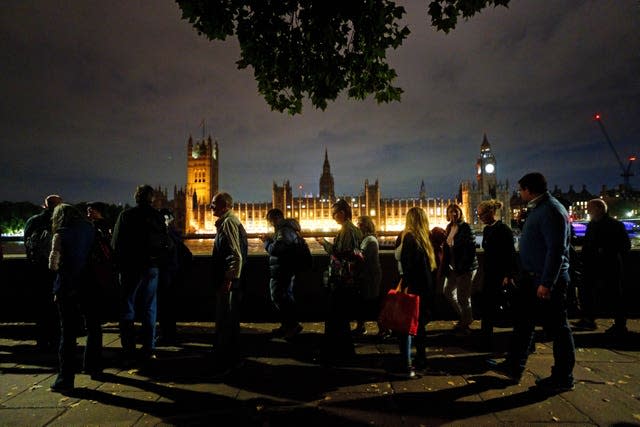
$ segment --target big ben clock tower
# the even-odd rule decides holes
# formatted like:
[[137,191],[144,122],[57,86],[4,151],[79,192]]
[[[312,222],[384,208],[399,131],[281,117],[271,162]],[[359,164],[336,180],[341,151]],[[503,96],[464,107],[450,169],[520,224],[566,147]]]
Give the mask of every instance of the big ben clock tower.
[[496,198],[496,192],[497,181],[496,174],[496,161],[487,138],[486,134],[484,134],[479,157],[476,164],[477,170],[477,177],[478,189],[481,191],[482,195],[488,198]]

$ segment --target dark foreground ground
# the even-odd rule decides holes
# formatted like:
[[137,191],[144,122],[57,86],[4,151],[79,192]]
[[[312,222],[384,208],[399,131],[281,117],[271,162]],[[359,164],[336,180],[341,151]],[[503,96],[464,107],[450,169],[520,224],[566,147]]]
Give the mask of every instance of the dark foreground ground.
[[[600,329],[592,332],[576,332],[577,358],[575,390],[553,396],[543,395],[531,388],[536,378],[548,375],[552,359],[551,343],[538,342],[521,385],[510,386],[484,366],[486,358],[501,355],[478,351],[479,336],[461,337],[450,334],[453,322],[438,321],[430,324],[429,351],[430,371],[416,380],[403,379],[388,372],[397,356],[397,343],[393,340],[381,341],[374,337],[375,323],[367,324],[371,334],[358,339],[357,358],[347,366],[329,367],[317,364],[314,358],[321,341],[322,323],[305,323],[303,333],[290,341],[272,338],[270,332],[275,325],[266,323],[243,324],[243,347],[247,356],[244,365],[224,377],[219,376],[210,353],[212,325],[205,323],[180,323],[181,345],[158,348],[158,359],[144,368],[120,368],[116,362],[119,346],[115,323],[105,326],[105,352],[109,362],[103,379],[95,381],[83,374],[76,376],[76,389],[65,396],[48,389],[55,377],[56,356],[37,351],[32,340],[33,325],[0,323],[0,425],[35,426],[98,425],[139,426],[143,425],[290,426],[359,426],[378,425],[399,426],[466,425],[640,425],[640,320],[629,321],[630,334],[623,339],[609,337],[602,332],[612,321],[599,320]],[[497,351],[505,350],[508,329],[499,329]]]

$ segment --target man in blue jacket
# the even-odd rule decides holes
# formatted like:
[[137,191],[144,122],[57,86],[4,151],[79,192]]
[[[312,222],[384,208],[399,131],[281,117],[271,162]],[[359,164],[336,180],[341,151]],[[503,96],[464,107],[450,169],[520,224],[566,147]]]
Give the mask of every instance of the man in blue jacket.
[[544,392],[555,393],[572,390],[574,386],[573,370],[575,363],[575,348],[572,334],[567,315],[567,290],[569,282],[569,262],[570,226],[566,209],[548,192],[546,179],[542,174],[535,172],[524,175],[518,182],[520,187],[520,197],[527,203],[528,215],[524,224],[519,243],[522,270],[519,286],[520,292],[510,349],[505,361],[500,363],[490,362],[494,370],[506,376],[514,383],[518,383],[525,368],[534,331],[536,319],[541,319],[546,332],[553,341],[554,365],[550,376],[536,381],[537,387]]

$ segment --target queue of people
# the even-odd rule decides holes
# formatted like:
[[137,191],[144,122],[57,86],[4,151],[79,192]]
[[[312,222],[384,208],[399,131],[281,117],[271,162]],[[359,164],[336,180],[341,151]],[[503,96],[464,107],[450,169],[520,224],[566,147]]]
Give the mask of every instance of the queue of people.
[[[124,366],[153,361],[157,342],[156,324],[159,316],[163,339],[176,344],[175,316],[171,306],[177,281],[183,280],[192,255],[171,225],[172,213],[153,209],[153,188],[145,184],[135,189],[136,206],[120,213],[111,234],[100,203],[89,203],[86,216],[54,194],[46,198],[43,213],[28,220],[24,235],[28,259],[34,266],[34,277],[43,293],[38,330],[38,346],[49,346],[57,340],[60,372],[51,390],[64,391],[74,387],[76,340],[82,327],[87,331],[83,371],[94,377],[102,375],[101,305],[104,301],[104,287],[119,281],[119,326]],[[502,205],[494,199],[481,202],[477,207],[478,217],[484,225],[482,246],[484,250],[482,294],[476,312],[481,313],[481,334],[487,350],[492,350],[493,329],[505,306],[512,306],[513,333],[505,361],[488,360],[489,367],[514,383],[520,382],[530,352],[536,319],[542,318],[546,333],[554,342],[554,363],[550,377],[537,382],[540,388],[551,391],[572,390],[575,348],[567,311],[570,228],[566,209],[549,193],[544,175],[530,172],[519,180],[521,198],[528,202],[529,213],[520,236],[520,253],[516,254],[512,230],[496,216]],[[478,265],[472,233],[459,205],[447,206],[447,229],[430,228],[426,212],[418,206],[407,211],[404,229],[398,237],[395,252],[401,291],[420,297],[416,334],[399,333],[398,373],[413,379],[417,371],[428,369],[426,327],[433,314],[437,289],[442,284],[444,295],[460,318],[453,330],[458,335],[469,335],[472,322],[471,287]],[[332,217],[341,228],[333,239],[317,238],[330,258],[325,277],[327,304],[321,362],[333,365],[347,361],[355,356],[354,338],[366,334],[365,320],[375,318],[383,299],[378,245],[373,219],[362,215],[353,223],[351,206],[343,199],[332,205]],[[247,232],[234,212],[232,195],[223,192],[215,195],[210,206],[216,219],[216,235],[212,249],[212,284],[216,292],[214,356],[216,368],[223,374],[240,365],[240,313],[248,253]],[[617,286],[608,289],[617,318],[611,332],[622,333],[626,330],[623,293],[624,263],[630,242],[620,225],[606,214],[606,204],[599,199],[588,202],[592,220],[587,231],[584,256],[590,265],[579,293],[584,311],[579,326],[595,329],[594,296],[611,278]],[[302,331],[295,299],[302,256],[308,249],[296,220],[285,218],[282,211],[271,208],[266,217],[275,232],[262,238],[269,257],[269,293],[281,325],[272,331],[274,336],[291,339]],[[58,306],[58,334],[44,331],[47,301]],[[142,319],[139,349],[133,320]],[[39,245],[50,245],[43,267]],[[389,336],[384,324],[378,324],[378,336]],[[113,269],[104,273],[105,257]],[[606,264],[606,272],[599,272],[596,266]],[[350,329],[351,320],[356,320],[355,330]]]

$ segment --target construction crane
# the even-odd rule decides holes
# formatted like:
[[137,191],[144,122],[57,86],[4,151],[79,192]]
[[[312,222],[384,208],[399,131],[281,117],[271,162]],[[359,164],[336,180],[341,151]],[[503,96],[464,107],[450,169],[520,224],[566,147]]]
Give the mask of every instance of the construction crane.
[[609,136],[606,130],[600,114],[596,113],[594,116],[594,119],[598,124],[616,158],[622,172],[621,175],[623,179],[624,190],[627,195],[631,192],[630,177],[635,175],[631,172],[631,168],[634,161],[636,161],[636,155],[631,155],[628,159],[628,163],[626,167],[624,165]]

